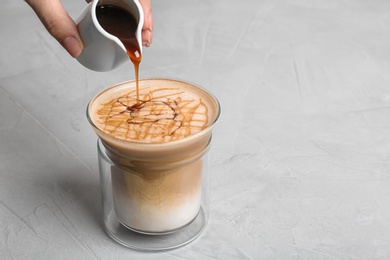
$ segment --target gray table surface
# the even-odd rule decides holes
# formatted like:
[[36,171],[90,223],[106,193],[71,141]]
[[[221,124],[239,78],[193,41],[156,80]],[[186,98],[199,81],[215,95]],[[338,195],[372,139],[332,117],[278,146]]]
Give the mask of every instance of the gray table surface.
[[[222,106],[222,115],[215,129],[211,154],[211,196],[210,221],[201,238],[182,248],[157,254],[136,252],[119,245],[107,236],[102,227],[99,182],[97,163],[96,138],[86,119],[85,109],[91,97],[108,86],[134,78],[131,62],[113,71],[101,73],[90,71],[71,58],[47,32],[25,1],[1,0],[0,16],[0,258],[5,259],[390,259],[390,0],[331,0],[327,1],[297,0],[196,1],[182,0],[152,0],[155,24],[153,45],[145,50],[141,68],[141,77],[172,77],[196,83],[216,94]],[[74,19],[86,4],[83,0],[62,1],[66,9]]]

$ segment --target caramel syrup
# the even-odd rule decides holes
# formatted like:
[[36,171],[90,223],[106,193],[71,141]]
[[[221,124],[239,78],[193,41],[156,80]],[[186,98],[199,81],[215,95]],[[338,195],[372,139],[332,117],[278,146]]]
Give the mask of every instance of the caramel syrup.
[[142,59],[141,51],[136,36],[136,32],[138,25],[136,18],[129,12],[123,8],[115,5],[107,4],[99,4],[96,9],[96,15],[99,23],[105,31],[115,36],[122,42],[126,49],[128,55],[134,66],[135,77],[136,81],[137,97],[137,105],[140,105],[139,96],[139,65]]
[[207,127],[209,121],[208,116],[208,107],[199,97],[186,93],[181,89],[177,88],[161,87],[156,88],[148,87],[142,87],[140,90],[140,104],[136,106],[136,90],[132,89],[128,92],[124,92],[117,97],[110,98],[101,103],[100,108],[96,111],[100,128],[106,133],[120,139],[145,142],[156,143],[166,142],[178,140],[197,133]]

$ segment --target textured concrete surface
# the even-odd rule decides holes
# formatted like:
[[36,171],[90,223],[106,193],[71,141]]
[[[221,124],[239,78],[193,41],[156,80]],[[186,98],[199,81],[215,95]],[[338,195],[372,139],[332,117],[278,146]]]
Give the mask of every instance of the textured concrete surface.
[[[2,0],[0,13],[0,259],[11,259],[390,259],[390,2],[386,0],[334,0],[324,1],[302,0],[193,1],[185,0],[152,0],[155,24],[153,45],[144,51],[144,59],[141,65],[141,77],[173,77],[196,83],[210,90],[219,98],[223,112],[213,134],[210,223],[201,238],[180,249],[156,254],[136,252],[119,245],[107,236],[102,227],[99,183],[96,154],[96,137],[86,120],[85,109],[90,98],[100,90],[113,84],[134,78],[131,62],[112,72],[98,73],[87,70],[67,54],[45,30],[31,9],[24,1]],[[64,1],[63,5],[75,19],[85,4],[84,0]]]

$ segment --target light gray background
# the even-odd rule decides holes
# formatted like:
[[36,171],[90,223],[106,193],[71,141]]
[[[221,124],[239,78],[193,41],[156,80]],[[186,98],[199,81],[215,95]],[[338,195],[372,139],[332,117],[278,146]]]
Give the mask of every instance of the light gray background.
[[[155,25],[153,45],[145,50],[141,68],[141,77],[172,77],[194,82],[210,90],[219,98],[223,111],[214,133],[212,158],[210,222],[205,232],[198,240],[180,249],[156,254],[139,253],[121,246],[109,238],[102,229],[99,186],[96,155],[96,137],[86,120],[85,109],[90,98],[99,91],[113,84],[134,78],[131,62],[114,71],[104,73],[90,72],[69,56],[45,30],[29,6],[21,0],[1,0],[0,16],[0,258],[9,259],[390,259],[390,0],[248,0],[244,1],[222,0],[152,0]],[[63,4],[74,19],[86,4],[83,0],[63,0]]]

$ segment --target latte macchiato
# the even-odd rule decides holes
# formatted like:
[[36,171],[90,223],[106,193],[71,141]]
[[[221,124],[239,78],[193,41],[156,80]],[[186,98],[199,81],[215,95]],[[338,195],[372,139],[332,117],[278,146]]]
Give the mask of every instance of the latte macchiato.
[[116,216],[122,224],[136,231],[150,234],[169,233],[190,223],[198,215],[202,193],[202,174],[203,168],[202,157],[209,147],[211,136],[211,128],[218,119],[220,111],[218,101],[206,91],[194,85],[181,81],[165,79],[147,79],[139,81],[139,93],[137,93],[135,82],[126,82],[108,89],[97,95],[90,103],[88,107],[88,118],[104,145],[108,156],[112,161],[111,174],[114,205]]

